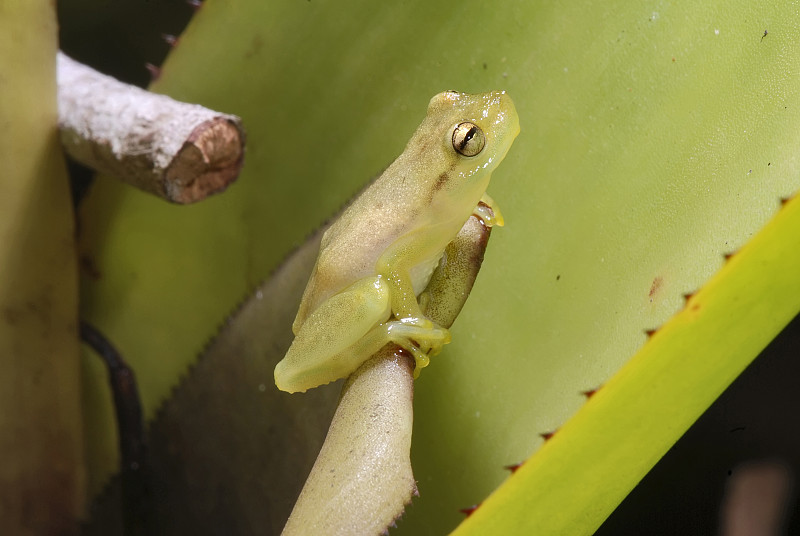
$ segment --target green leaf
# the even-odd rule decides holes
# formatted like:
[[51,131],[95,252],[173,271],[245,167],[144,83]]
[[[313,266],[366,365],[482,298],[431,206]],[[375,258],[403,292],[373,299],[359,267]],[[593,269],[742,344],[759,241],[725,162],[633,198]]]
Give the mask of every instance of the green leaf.
[[699,291],[688,299],[685,308],[654,334],[651,340],[558,431],[550,440],[454,532],[461,535],[495,533],[592,534],[652,466],[800,310],[800,198],[795,198]]
[[85,473],[77,321],[77,258],[74,237],[74,221],[67,174],[57,133],[55,61],[57,46],[57,28],[54,3],[46,0],[6,0],[0,3],[0,120],[2,127],[0,158],[3,164],[0,174],[0,357],[0,466],[0,534],[74,534],[85,505]]
[[[108,181],[100,181],[83,209],[84,253],[102,277],[84,280],[83,313],[106,332],[136,367],[149,416],[229,311],[287,252],[401,151],[434,93],[450,88],[465,91],[507,90],[515,100],[523,131],[495,175],[489,191],[506,217],[506,226],[495,233],[476,286],[453,331],[454,342],[431,363],[416,383],[412,463],[420,492],[397,533],[441,534],[463,519],[458,509],[479,502],[508,477],[503,466],[526,459],[543,443],[538,434],[559,428],[585,403],[581,392],[604,384],[647,340],[644,330],[657,328],[683,307],[683,294],[697,290],[724,265],[723,254],[737,250],[777,212],[779,201],[800,186],[800,164],[797,160],[800,86],[797,7],[782,2],[710,4],[686,0],[673,3],[587,2],[569,4],[513,2],[409,3],[219,2],[201,8],[164,67],[157,90],[242,116],[249,135],[244,175],[225,195],[181,210]],[[88,414],[95,490],[113,467],[110,414],[101,414],[103,372],[97,367],[89,389],[97,414]],[[747,328],[757,339],[769,338],[775,329],[752,323]],[[662,424],[676,441],[681,426]],[[619,490],[631,485],[621,478],[608,484]],[[646,467],[640,460],[618,473]]]

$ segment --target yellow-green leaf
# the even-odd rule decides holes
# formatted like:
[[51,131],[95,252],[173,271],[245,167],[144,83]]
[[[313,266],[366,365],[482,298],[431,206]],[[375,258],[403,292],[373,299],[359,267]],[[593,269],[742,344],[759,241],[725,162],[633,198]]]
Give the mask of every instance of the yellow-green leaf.
[[[83,312],[113,339],[138,370],[149,416],[232,307],[297,243],[398,154],[423,115],[429,96],[448,88],[465,91],[508,90],[517,105],[523,131],[489,187],[506,218],[506,226],[495,234],[478,282],[453,331],[454,342],[431,363],[416,384],[412,462],[420,491],[398,533],[440,534],[461,522],[459,509],[482,500],[508,477],[503,466],[526,459],[542,445],[538,433],[560,428],[585,402],[580,392],[605,383],[646,341],[644,330],[659,327],[684,306],[682,294],[700,289],[724,264],[723,254],[739,249],[776,213],[780,199],[799,187],[800,93],[798,7],[782,2],[711,4],[688,0],[671,3],[583,2],[573,4],[513,2],[410,3],[216,1],[203,6],[165,65],[157,90],[242,116],[249,135],[244,175],[227,193],[197,206],[178,209],[103,179],[83,208],[84,252],[101,277],[84,279]],[[108,416],[89,415],[96,465],[93,475],[96,486],[111,468]],[[93,393],[101,393],[102,371],[97,371]],[[764,326],[750,325],[763,338]]]

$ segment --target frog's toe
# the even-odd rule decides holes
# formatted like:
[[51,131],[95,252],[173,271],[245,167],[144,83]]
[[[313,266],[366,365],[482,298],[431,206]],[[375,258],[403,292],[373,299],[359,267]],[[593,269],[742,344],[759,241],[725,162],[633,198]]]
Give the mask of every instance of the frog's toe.
[[420,369],[428,365],[430,361],[430,356],[438,354],[442,346],[450,342],[451,337],[448,329],[438,326],[426,318],[431,327],[423,327],[411,323],[399,321],[390,322],[387,328],[390,340],[411,353],[415,357],[416,366],[414,376],[418,377]]
[[421,348],[412,340],[407,340],[396,343],[405,350],[411,353],[415,360],[414,379],[419,376],[421,369],[429,365],[430,361],[430,350]]

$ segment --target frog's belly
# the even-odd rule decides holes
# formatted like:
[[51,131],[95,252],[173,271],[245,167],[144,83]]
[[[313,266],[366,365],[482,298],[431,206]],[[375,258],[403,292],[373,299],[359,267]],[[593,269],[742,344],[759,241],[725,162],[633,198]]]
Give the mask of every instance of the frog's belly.
[[427,286],[434,270],[438,265],[444,253],[443,251],[437,255],[424,260],[411,268],[409,273],[415,296],[419,296]]

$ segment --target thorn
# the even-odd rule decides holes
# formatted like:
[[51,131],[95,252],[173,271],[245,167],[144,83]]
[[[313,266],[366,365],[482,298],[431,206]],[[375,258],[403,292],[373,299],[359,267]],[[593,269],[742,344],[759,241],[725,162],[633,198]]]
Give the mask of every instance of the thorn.
[[161,36],[164,41],[171,47],[174,47],[177,43],[179,38],[174,35],[163,33],[162,32]]
[[786,205],[792,198],[791,196],[789,197],[782,197],[780,198],[780,202],[782,207]]
[[480,505],[480,503],[478,503],[466,508],[460,509],[459,511],[464,514],[468,517],[477,510]]
[[[690,301],[695,295],[697,291],[683,294],[685,302],[684,304],[684,308],[688,308]],[[701,309],[701,304],[697,302],[693,302],[691,308],[692,311],[697,311]]]
[[655,329],[650,329],[644,330],[644,332],[647,336],[648,339],[652,338],[655,333],[656,333],[658,329],[657,328]]
[[505,469],[509,471],[513,474],[521,467],[524,462],[520,462],[520,463],[508,465],[504,466]]
[[726,253],[723,255],[726,262],[730,260],[735,254],[737,252],[729,252],[731,253]]
[[599,386],[598,388],[584,391],[581,392],[587,399],[592,397],[599,389]]
[[145,68],[149,71],[151,78],[151,82],[155,81],[159,79],[161,75],[161,69],[158,67],[150,63],[145,63]]
[[186,0],[186,3],[192,8],[196,10],[200,8],[203,4],[202,0]]
[[557,432],[557,428],[556,430],[549,432],[540,433],[539,436],[543,438],[546,441],[550,440],[555,434]]

